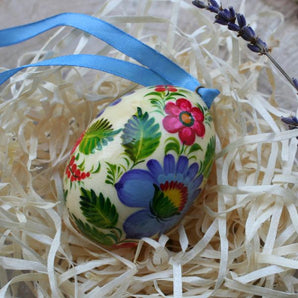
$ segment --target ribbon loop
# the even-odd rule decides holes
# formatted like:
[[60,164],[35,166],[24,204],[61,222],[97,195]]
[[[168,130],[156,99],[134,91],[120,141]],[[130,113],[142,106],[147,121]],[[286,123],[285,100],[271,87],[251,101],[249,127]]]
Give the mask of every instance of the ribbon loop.
[[[81,56],[75,55],[64,56],[64,59],[60,60],[56,58],[33,64],[22,66],[13,70],[7,71],[0,77],[2,83],[14,74],[25,67],[35,66],[58,65],[58,61],[62,61],[60,65],[81,66],[106,71],[139,83],[146,86],[158,84],[162,81],[174,85],[186,88],[190,90],[195,91],[200,84],[196,79],[176,64],[160,53],[125,32],[110,24],[104,21],[91,16],[77,13],[63,13],[42,20],[37,22],[21,26],[0,30],[0,47],[8,46],[19,43],[34,37],[39,34],[59,26],[69,26],[83,31],[94,36],[110,45],[121,52],[139,62],[144,66],[142,70],[133,66],[129,66],[126,64],[122,71],[116,71],[114,66],[110,67],[109,71],[104,69],[109,68],[106,63],[108,60],[101,58],[104,65],[98,68],[96,65],[88,63],[97,60],[93,56],[92,60],[89,54]],[[209,107],[214,99],[219,93],[217,89],[201,88],[197,91]],[[143,80],[135,77],[140,76],[140,71],[145,75]],[[109,60],[114,65],[122,63]],[[133,76],[128,71],[137,70]]]

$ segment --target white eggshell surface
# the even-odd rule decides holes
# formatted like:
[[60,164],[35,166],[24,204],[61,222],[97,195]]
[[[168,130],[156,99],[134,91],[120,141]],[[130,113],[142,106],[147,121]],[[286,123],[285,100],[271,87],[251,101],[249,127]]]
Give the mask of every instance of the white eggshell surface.
[[207,107],[198,94],[183,88],[171,86],[154,86],[140,89],[115,101],[107,107],[90,124],[74,146],[64,173],[64,183],[65,203],[73,223],[79,231],[92,240],[101,244],[112,246],[126,245],[144,237],[149,237],[166,232],[178,223],[200,193],[209,175],[214,158],[215,146],[215,134],[211,116]]

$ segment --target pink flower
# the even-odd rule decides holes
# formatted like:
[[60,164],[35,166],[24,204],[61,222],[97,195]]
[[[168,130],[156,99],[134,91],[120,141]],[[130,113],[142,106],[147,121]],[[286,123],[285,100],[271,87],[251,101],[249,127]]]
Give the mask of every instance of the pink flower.
[[167,91],[172,92],[176,92],[177,90],[178,89],[171,85],[158,85],[155,87],[155,91],[158,92],[163,92]]
[[187,100],[183,98],[179,98],[175,103],[171,102],[168,102],[165,107],[165,111],[167,115],[163,120],[163,125],[166,130],[171,133],[178,133],[180,139],[183,144],[188,145],[192,145],[195,140],[195,136],[203,137],[205,133],[205,127],[203,123],[204,119],[204,114],[200,109],[196,107],[192,107],[192,104]]

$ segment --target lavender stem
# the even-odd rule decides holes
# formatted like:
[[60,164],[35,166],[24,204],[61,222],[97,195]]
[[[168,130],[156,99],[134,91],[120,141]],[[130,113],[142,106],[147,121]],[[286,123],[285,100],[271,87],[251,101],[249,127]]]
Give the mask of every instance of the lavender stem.
[[293,81],[290,77],[285,71],[279,64],[269,53],[270,52],[263,52],[262,54],[267,56],[274,65],[280,72],[289,82],[294,88],[298,91],[298,90],[293,82]]
[[243,38],[245,41],[249,42],[247,45],[250,50],[257,53],[261,55],[266,55],[273,64],[280,72],[290,83],[298,92],[298,80],[295,78],[291,78],[286,72],[270,54],[269,55],[270,50],[265,42],[257,36],[254,30],[247,24],[244,14],[236,13],[233,7],[225,8],[218,4],[216,0],[208,0],[208,4],[205,4],[204,1],[198,0],[194,0],[192,3],[199,8],[208,10],[213,13],[215,13],[215,23],[222,25],[227,26],[229,30],[237,32],[239,37]]

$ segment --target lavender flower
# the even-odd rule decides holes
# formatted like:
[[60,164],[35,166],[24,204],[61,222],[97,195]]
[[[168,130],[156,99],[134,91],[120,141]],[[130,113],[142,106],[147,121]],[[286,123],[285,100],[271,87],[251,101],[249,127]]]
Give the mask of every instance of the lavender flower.
[[209,7],[202,1],[196,0],[198,1],[193,1],[193,3],[192,1],[193,5],[197,6],[199,8],[204,8],[202,9]]
[[282,117],[281,119],[285,124],[289,125],[290,129],[294,129],[298,128],[298,121],[297,117],[293,116],[291,117]]
[[298,80],[296,78],[292,78],[292,81],[297,90],[298,90]]
[[[283,122],[288,125],[289,130],[298,129],[298,121],[297,117],[293,116],[291,117],[283,117],[281,118],[282,122]],[[297,138],[298,140],[298,137]]]
[[216,19],[215,23],[218,23],[222,25],[227,25],[230,23],[234,23],[236,19],[236,14],[234,9],[232,8],[234,7],[229,7],[229,9],[219,9],[219,11],[215,17]]
[[[248,42],[247,47],[252,51],[258,53],[262,55],[266,55],[269,59],[298,92],[298,80],[295,78],[290,78],[289,76],[273,57],[269,54],[270,50],[265,42],[257,36],[255,32],[252,27],[248,26],[244,14],[236,13],[233,7],[224,8],[218,4],[216,0],[208,0],[208,4],[203,3],[205,1],[195,0],[192,3],[199,8],[208,10],[216,14],[215,17],[215,23],[222,25],[227,26],[229,30],[233,31],[238,33],[238,37],[242,38]],[[286,125],[287,123],[289,129],[298,129],[298,120],[296,116],[292,117],[282,117],[281,119]]]
[[217,13],[220,11],[220,8],[218,4],[215,0],[210,0],[207,6],[204,2],[205,1],[195,0],[197,1],[193,1],[193,4],[199,8],[201,8],[206,9],[212,12]]
[[244,40],[248,42],[247,47],[252,51],[260,54],[261,55],[266,55],[282,74],[298,92],[298,80],[294,78],[291,79],[287,74],[271,55],[269,54],[270,50],[265,42],[260,38],[256,34],[252,27],[248,26],[244,14],[236,13],[233,7],[224,8],[218,4],[216,0],[208,0],[208,4],[205,4],[205,2],[200,0],[194,0],[192,3],[199,8],[205,9],[215,13],[215,23],[227,26],[229,30],[237,32],[239,37],[243,38]]
[[240,27],[241,28],[245,26],[246,26],[246,20],[244,16],[245,15],[243,15],[239,13],[236,14],[237,21]]
[[268,53],[269,50],[265,42],[260,39],[260,38],[256,36],[255,31],[251,27],[246,25],[246,20],[244,15],[235,12],[234,7],[225,8],[221,8],[215,0],[209,0],[208,5],[203,2],[204,1],[196,0],[191,3],[200,8],[206,9],[216,14],[215,17],[215,23],[228,26],[228,29],[234,31],[238,32],[238,36],[249,42],[248,48],[253,51],[262,54]]

